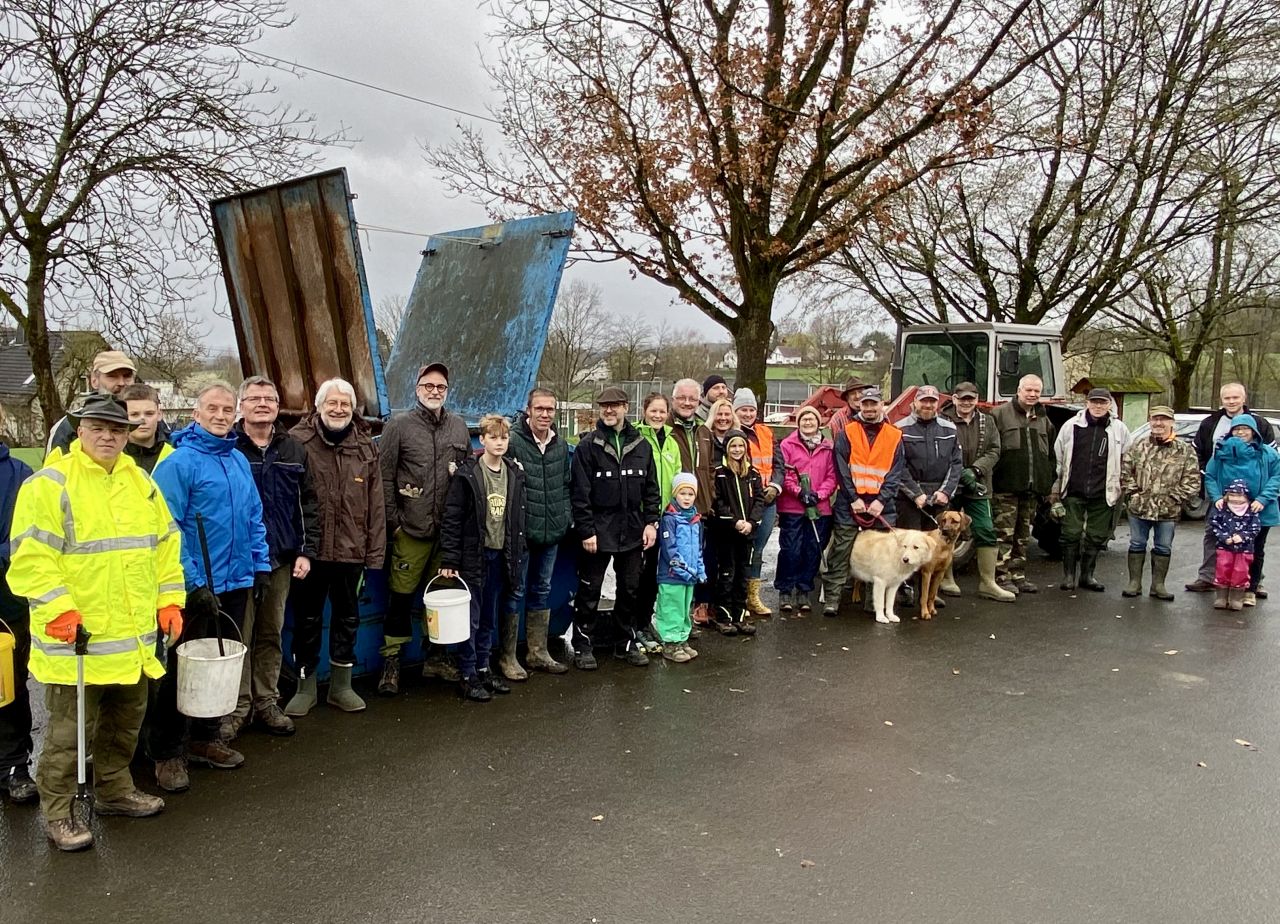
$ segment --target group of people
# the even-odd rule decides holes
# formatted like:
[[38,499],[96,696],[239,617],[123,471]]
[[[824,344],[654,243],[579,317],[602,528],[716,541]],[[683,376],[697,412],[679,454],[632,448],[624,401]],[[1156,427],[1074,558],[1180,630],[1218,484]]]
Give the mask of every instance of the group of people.
[[[451,371],[438,361],[418,369],[415,406],[390,418],[376,441],[349,382],[334,378],[318,385],[311,414],[286,430],[276,386],[262,376],[201,387],[189,425],[170,433],[155,390],[139,382],[129,357],[109,350],[94,360],[90,395],[52,431],[43,468],[34,473],[0,446],[0,615],[17,638],[17,698],[0,710],[0,772],[13,802],[40,801],[50,839],[64,851],[92,845],[92,831],[75,817],[76,661],[83,657],[96,812],[140,817],[158,813],[165,803],[135,786],[130,766],[144,760],[166,793],[190,788],[189,763],[230,770],[245,762],[232,743],[251,722],[284,736],[317,705],[324,607],[330,607],[328,705],[350,713],[367,707],[352,686],[364,572],[386,568],[389,596],[382,627],[380,695],[399,693],[403,655],[431,584],[461,580],[470,595],[470,635],[446,647],[424,641],[423,676],[455,683],[467,701],[487,702],[536,671],[567,673],[548,647],[551,583],[559,550],[572,541],[578,566],[570,651],[574,667],[589,672],[604,651],[639,668],[657,656],[678,664],[699,656],[691,641],[705,631],[752,635],[756,619],[772,614],[760,596],[763,552],[776,523],[780,545],[774,582],[783,612],[836,614],[847,593],[849,551],[860,529],[933,528],[943,511],[960,508],[971,518],[981,598],[1004,602],[1037,590],[1023,571],[1031,521],[1043,500],[1061,515],[1065,589],[1103,590],[1093,571],[1124,497],[1130,517],[1129,596],[1138,595],[1151,540],[1151,595],[1163,600],[1174,524],[1201,481],[1215,507],[1206,529],[1207,582],[1223,607],[1257,602],[1268,527],[1279,525],[1280,464],[1266,420],[1249,415],[1240,386],[1223,388],[1223,408],[1202,426],[1204,457],[1172,438],[1172,410],[1153,408],[1150,437],[1135,445],[1104,390],[1089,392],[1086,409],[1055,433],[1040,403],[1040,380],[1024,376],[1016,400],[986,413],[973,383],[956,385],[949,406],[933,386],[917,387],[910,416],[892,425],[879,387],[852,380],[826,434],[817,408],[800,408],[794,430],[779,440],[758,418],[756,395],[714,376],[646,396],[635,425],[626,391],[610,386],[597,395],[598,418],[573,449],[556,427],[557,395],[535,387],[514,422],[493,413],[479,421],[477,455],[465,421],[447,408]],[[226,631],[230,623],[247,646],[237,705],[223,717],[190,719],[178,711],[173,646]],[[31,717],[25,682],[28,671],[46,686],[49,726],[35,780],[30,779]],[[279,692],[286,607],[291,610],[296,693],[282,707]],[[599,605],[610,565],[618,582],[611,610]],[[528,648],[522,665],[517,649],[522,617]],[[960,593],[950,574],[943,591]]]

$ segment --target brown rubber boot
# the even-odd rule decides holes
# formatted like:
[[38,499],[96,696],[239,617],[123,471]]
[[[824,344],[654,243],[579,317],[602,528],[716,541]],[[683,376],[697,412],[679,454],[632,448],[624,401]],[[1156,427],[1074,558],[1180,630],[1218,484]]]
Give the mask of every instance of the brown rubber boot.
[[500,618],[500,653],[498,659],[498,669],[507,681],[520,682],[528,680],[528,674],[520,664],[517,655],[519,624],[519,614],[503,612]]
[[551,615],[550,609],[526,611],[526,620],[527,662],[530,669],[555,674],[563,674],[568,672],[568,666],[557,661],[550,654],[547,647],[548,632]]

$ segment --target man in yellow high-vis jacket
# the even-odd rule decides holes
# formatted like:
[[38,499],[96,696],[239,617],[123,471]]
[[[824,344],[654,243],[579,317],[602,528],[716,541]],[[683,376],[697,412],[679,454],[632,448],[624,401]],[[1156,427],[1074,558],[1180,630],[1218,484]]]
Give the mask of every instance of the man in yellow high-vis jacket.
[[19,491],[13,519],[14,549],[8,577],[13,592],[29,599],[31,611],[31,674],[47,686],[48,729],[35,777],[49,837],[60,850],[79,850],[93,845],[92,832],[71,817],[76,784],[76,660],[74,642],[80,625],[90,635],[85,658],[86,738],[95,760],[95,812],[143,818],[163,810],[164,801],[136,789],[129,768],[147,704],[147,678],[159,678],[165,671],[155,654],[158,631],[177,637],[185,595],[179,535],[159,488],[123,451],[130,425],[126,407],[111,395],[92,396],[73,418],[78,438],[67,453],[30,477]]

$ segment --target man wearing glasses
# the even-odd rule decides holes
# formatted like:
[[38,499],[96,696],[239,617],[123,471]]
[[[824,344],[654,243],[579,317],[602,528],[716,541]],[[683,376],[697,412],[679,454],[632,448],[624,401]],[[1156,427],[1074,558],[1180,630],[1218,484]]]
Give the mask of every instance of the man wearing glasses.
[[240,418],[234,429],[238,449],[248,461],[261,500],[271,567],[269,583],[260,603],[252,599],[245,612],[244,641],[247,646],[237,707],[223,722],[223,738],[233,740],[254,717],[273,735],[293,735],[296,726],[279,705],[278,681],[282,660],[281,635],[292,579],[306,579],[315,558],[320,535],[316,498],[308,473],[306,449],[278,423],[280,405],[277,387],[263,376],[253,376],[243,381],[238,394]]
[[[449,384],[449,371],[443,363],[435,362],[422,366],[417,377],[415,407],[392,417],[384,428],[379,447],[387,526],[391,544],[388,611],[384,623],[384,641],[381,652],[385,660],[378,693],[389,696],[398,693],[401,649],[412,637],[411,613],[418,605],[426,578],[439,572],[440,562],[439,536],[449,478],[471,451],[470,437],[463,419],[444,410]],[[431,645],[423,667],[423,676],[457,683],[458,671],[439,648]]]

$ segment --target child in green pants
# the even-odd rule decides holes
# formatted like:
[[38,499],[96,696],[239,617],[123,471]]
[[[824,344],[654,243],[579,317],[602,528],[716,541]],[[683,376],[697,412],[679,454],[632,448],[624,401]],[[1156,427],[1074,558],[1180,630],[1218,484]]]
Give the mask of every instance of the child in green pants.
[[702,523],[695,505],[697,494],[697,479],[692,473],[680,472],[671,481],[673,499],[664,512],[659,527],[659,556],[657,574],[658,585],[655,621],[663,646],[663,657],[674,662],[687,662],[699,654],[688,643],[691,627],[690,610],[695,585],[707,580],[702,557]]

